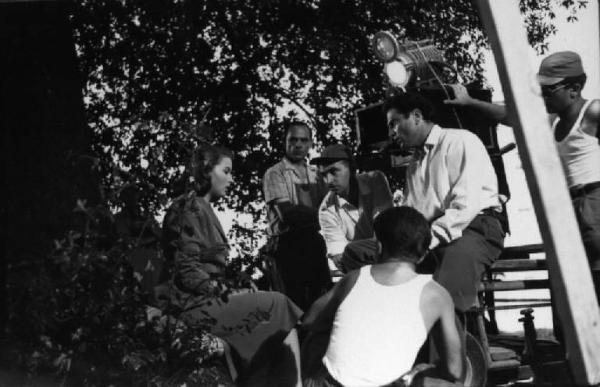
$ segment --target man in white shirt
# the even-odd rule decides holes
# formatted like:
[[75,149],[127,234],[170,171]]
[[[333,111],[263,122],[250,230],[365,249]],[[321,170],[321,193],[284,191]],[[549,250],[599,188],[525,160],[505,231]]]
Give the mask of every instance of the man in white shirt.
[[389,98],[384,106],[391,138],[403,148],[415,148],[415,155],[407,168],[404,200],[403,204],[418,209],[431,224],[432,238],[430,246],[429,264],[435,264],[434,278],[449,291],[458,310],[464,312],[475,304],[478,286],[484,269],[496,260],[502,251],[505,233],[498,218],[502,209],[498,194],[498,181],[490,159],[484,146],[477,136],[467,130],[443,129],[432,121],[433,108],[430,102],[417,93],[407,93]]
[[329,192],[325,197],[319,208],[319,222],[322,234],[326,243],[328,257],[341,269],[346,272],[356,269],[366,264],[374,261],[377,247],[374,239],[373,222],[375,216],[380,212],[393,206],[392,195],[385,175],[379,171],[373,171],[357,174],[354,160],[351,150],[342,144],[334,144],[325,148],[320,157],[313,159],[310,163],[318,165],[320,174],[329,188]]

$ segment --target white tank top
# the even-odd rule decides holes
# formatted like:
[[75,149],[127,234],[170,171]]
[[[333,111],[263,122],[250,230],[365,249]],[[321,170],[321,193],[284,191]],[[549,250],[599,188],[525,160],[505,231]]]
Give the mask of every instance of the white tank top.
[[[566,175],[569,188],[600,181],[600,146],[598,142],[598,138],[587,133],[582,122],[583,117],[588,107],[593,100],[588,100],[582,108],[576,121],[567,136],[561,141],[557,143],[558,152]],[[554,131],[559,121],[558,117],[554,122],[553,127]]]
[[370,265],[362,268],[355,284],[337,310],[327,351],[323,359],[323,363],[331,375],[344,386],[380,386],[390,383],[412,369],[418,351],[426,340],[427,332],[420,308],[421,293],[425,285],[431,280],[431,276],[419,275],[405,283],[393,286],[380,285],[372,278]]

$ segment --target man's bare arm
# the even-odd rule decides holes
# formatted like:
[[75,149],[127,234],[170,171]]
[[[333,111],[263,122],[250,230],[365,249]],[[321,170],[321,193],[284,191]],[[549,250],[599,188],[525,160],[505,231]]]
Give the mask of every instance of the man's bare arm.
[[358,279],[359,271],[353,271],[344,276],[333,288],[314,302],[302,318],[302,324],[305,329],[316,332],[326,332],[331,329],[335,316],[336,311],[347,295],[352,289]]
[[444,351],[445,367],[447,372],[454,380],[458,380],[462,377],[463,369],[463,352],[461,340],[459,335],[454,307],[451,297],[444,288],[439,297],[440,303],[440,324],[442,332],[442,338]]
[[483,101],[473,98],[469,95],[467,90],[463,85],[457,84],[453,84],[448,86],[450,86],[454,92],[454,99],[448,99],[444,101],[445,104],[458,106],[469,107],[475,109],[496,122],[499,122],[505,125],[512,126],[508,119],[506,107],[503,105],[496,104]]
[[588,133],[591,135],[597,137],[600,142],[600,100],[594,100],[589,106],[585,114],[585,119],[592,124],[588,126],[595,129],[595,133]]

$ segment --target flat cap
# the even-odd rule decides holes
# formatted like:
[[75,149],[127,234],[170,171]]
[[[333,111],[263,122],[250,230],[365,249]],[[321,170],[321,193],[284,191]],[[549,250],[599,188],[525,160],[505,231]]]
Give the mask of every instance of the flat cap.
[[580,56],[576,53],[571,51],[560,51],[552,54],[543,59],[540,65],[537,77],[540,85],[552,85],[563,81],[565,78],[582,75],[584,72]]
[[342,144],[333,144],[328,146],[324,149],[319,157],[313,158],[310,162],[311,164],[318,165],[330,164],[337,161],[344,160],[353,161],[354,159],[350,148]]

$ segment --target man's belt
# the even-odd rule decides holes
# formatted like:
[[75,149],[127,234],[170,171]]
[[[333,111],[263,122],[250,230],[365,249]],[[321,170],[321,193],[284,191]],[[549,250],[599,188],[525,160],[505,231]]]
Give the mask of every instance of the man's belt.
[[591,192],[596,189],[600,187],[600,181],[597,181],[573,188],[572,187],[569,191],[572,199],[573,199],[577,198]]

